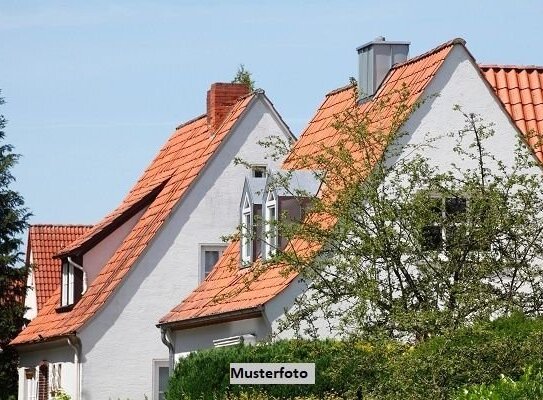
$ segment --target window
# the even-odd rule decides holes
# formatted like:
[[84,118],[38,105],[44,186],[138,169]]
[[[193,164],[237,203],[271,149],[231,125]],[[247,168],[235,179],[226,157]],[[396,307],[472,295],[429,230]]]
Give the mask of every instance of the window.
[[253,232],[252,225],[252,208],[249,199],[248,195],[246,193],[242,208],[241,223],[241,231],[242,239],[241,237],[242,249],[242,262],[246,263],[252,261],[252,251],[253,241],[252,236]]
[[222,255],[226,246],[223,244],[201,244],[200,247],[200,281],[203,281],[209,274],[211,272]]
[[465,229],[462,229],[460,220],[467,210],[467,202],[466,198],[460,197],[448,197],[444,198],[436,197],[430,202],[430,210],[434,215],[434,223],[430,225],[425,226],[422,231],[422,246],[424,250],[441,250],[444,244],[449,245],[460,238],[466,236]]
[[24,400],[37,400],[37,387],[36,372],[35,368],[25,368],[24,373],[25,374],[24,381]]
[[63,259],[62,265],[61,288],[62,295],[61,296],[61,307],[66,307],[72,305],[80,299],[83,288],[83,274],[82,267],[77,267],[81,264],[73,261],[71,262],[67,259]]
[[255,178],[265,178],[267,175],[267,168],[268,167],[264,166],[255,165],[251,167],[252,172],[252,176]]
[[276,220],[277,222],[277,203],[275,194],[273,191],[269,191],[266,197],[265,210],[264,217],[265,221],[264,232],[264,255],[266,259],[271,256],[277,247],[278,238]]
[[165,391],[166,393],[169,377],[169,367],[168,360],[153,360],[153,400],[165,400]]

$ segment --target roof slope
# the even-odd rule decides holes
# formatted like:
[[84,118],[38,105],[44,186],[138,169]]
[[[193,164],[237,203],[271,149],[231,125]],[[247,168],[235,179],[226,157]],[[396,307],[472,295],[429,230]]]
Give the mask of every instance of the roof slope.
[[[177,203],[181,199],[236,123],[259,93],[253,93],[240,98],[235,104],[216,132],[210,132],[205,114],[178,127],[118,208],[99,223],[83,237],[63,252],[74,250],[100,232],[105,230],[119,218],[124,218],[125,213],[133,212],[134,205],[147,196],[149,205],[140,219],[72,310],[65,313],[56,313],[60,288],[56,292],[55,296],[48,301],[43,310],[19,335],[11,344],[21,344],[45,340],[74,333],[102,307],[164,223]],[[156,192],[151,197],[150,192]]]
[[[284,276],[282,266],[263,266],[258,259],[251,268],[239,269],[239,242],[230,245],[211,274],[181,303],[159,321],[160,324],[176,324],[180,327],[192,320],[261,307],[287,287],[296,276],[295,272]],[[359,106],[359,112],[368,114],[375,127],[383,129],[392,122],[390,112],[399,101],[404,101],[409,106],[416,103],[454,45],[466,43],[461,39],[455,39],[419,56],[393,67],[373,99]],[[313,156],[323,147],[333,146],[337,138],[337,129],[333,126],[338,115],[354,107],[353,85],[350,85],[329,93],[304,131],[283,166],[288,169],[305,168],[310,167],[302,161],[305,155]],[[298,240],[292,244],[296,249],[298,254],[308,254],[318,250],[315,246]],[[395,94],[405,86],[409,89],[408,98],[402,100]],[[385,108],[378,106],[380,99],[390,96]],[[324,223],[334,223],[329,220]]]
[[54,293],[60,284],[60,277],[61,261],[53,258],[56,253],[82,235],[90,229],[91,225],[67,225],[38,224],[30,226],[28,240],[27,262],[30,262],[30,251],[32,255],[33,271],[38,312],[42,309],[46,302]]
[[539,160],[543,162],[543,67],[531,66],[515,66],[481,65],[481,70],[521,132],[526,136],[526,139],[534,151]]

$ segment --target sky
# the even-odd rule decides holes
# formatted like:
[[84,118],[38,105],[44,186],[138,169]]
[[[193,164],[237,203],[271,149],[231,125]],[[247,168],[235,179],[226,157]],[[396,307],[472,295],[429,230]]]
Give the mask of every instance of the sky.
[[204,113],[206,92],[212,82],[231,82],[240,64],[252,72],[257,87],[264,90],[295,135],[300,134],[327,92],[348,83],[349,77],[357,75],[357,47],[381,35],[391,40],[411,41],[410,56],[415,56],[455,37],[465,38],[469,50],[480,63],[543,65],[541,33],[543,2],[539,0],[513,1],[293,1],[80,1],[0,0],[0,88],[6,102],[0,111],[8,120],[6,139],[22,157],[13,171],[16,179],[13,187],[21,193],[32,214],[31,223],[95,223],[116,207],[178,124]]

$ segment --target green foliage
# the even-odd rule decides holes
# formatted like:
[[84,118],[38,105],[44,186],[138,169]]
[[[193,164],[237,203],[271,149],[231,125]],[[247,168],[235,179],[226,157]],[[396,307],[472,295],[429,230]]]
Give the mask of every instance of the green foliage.
[[71,396],[68,394],[62,389],[59,389],[55,394],[53,398],[53,400],[71,400]]
[[498,382],[489,385],[485,384],[473,386],[464,389],[458,393],[454,400],[526,400],[543,399],[543,374],[541,371],[535,372],[532,368],[528,368],[517,382],[508,377],[502,376]]
[[519,314],[506,318],[501,318],[493,322],[478,324],[472,327],[460,329],[445,335],[433,338],[421,343],[395,360],[390,367],[389,379],[381,383],[377,389],[380,396],[385,399],[447,399],[460,387],[494,382],[501,374],[517,379],[522,375],[524,366],[532,364],[540,364],[543,359],[543,318],[531,319]]
[[[261,393],[271,397],[292,399],[298,396],[319,396],[326,393],[334,393],[341,395],[354,396],[357,390],[368,391],[377,384],[386,361],[393,354],[398,353],[401,346],[376,343],[375,345],[359,342],[315,341],[293,340],[255,346],[238,346],[230,348],[207,350],[195,353],[184,359],[180,360],[170,381],[167,393],[167,400],[190,399],[198,399],[209,400],[226,396],[239,395],[243,392],[252,396]],[[316,366],[316,385],[229,385],[229,366],[230,362],[314,362]]]
[[251,92],[254,91],[255,87],[255,82],[251,77],[252,73],[245,69],[244,65],[240,63],[240,65],[236,74],[236,75],[232,81],[232,83],[239,83],[243,84],[247,86]]
[[[13,153],[13,146],[3,143],[5,135],[3,129],[6,123],[5,118],[0,114],[0,347],[2,351],[0,355],[0,398],[4,399],[17,394],[17,354],[9,343],[20,331],[24,323],[24,298],[26,290],[26,280],[27,268],[17,268],[17,264],[21,261],[20,247],[22,243],[20,236],[26,228],[29,215],[25,208],[23,199],[19,193],[10,189],[10,185],[14,180],[11,170],[18,161],[19,156]],[[4,100],[0,98],[0,106]]]
[[[448,399],[458,394],[461,388],[471,385],[492,385],[502,374],[514,380],[541,380],[541,375],[532,375],[522,378],[526,365],[533,365],[538,372],[543,364],[543,318],[532,319],[520,314],[515,314],[510,317],[462,328],[427,340],[414,346],[408,346],[392,340],[371,342],[357,341],[305,341],[301,340],[281,341],[263,345],[206,350],[192,354],[179,362],[168,387],[167,400],[266,399],[319,398],[326,394],[347,399],[356,399],[359,393],[366,400],[431,400]],[[249,387],[245,385],[229,385],[229,362],[316,362],[316,384],[307,386],[267,385]],[[468,388],[468,394],[480,389]]]

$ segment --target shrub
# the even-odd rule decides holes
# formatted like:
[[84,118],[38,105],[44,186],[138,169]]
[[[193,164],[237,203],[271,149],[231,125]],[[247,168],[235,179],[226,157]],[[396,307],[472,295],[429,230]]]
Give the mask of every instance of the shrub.
[[488,384],[494,382],[501,374],[517,380],[522,374],[524,366],[531,364],[540,364],[543,357],[543,318],[531,319],[521,315],[514,315],[507,318],[501,318],[492,322],[476,325],[470,328],[464,328],[452,333],[427,340],[399,357],[391,363],[387,381],[381,382],[376,389],[380,399],[448,399],[458,388],[468,385]]
[[543,373],[540,371],[534,373],[531,367],[521,377],[519,381],[515,381],[510,378],[502,376],[498,382],[488,385],[484,384],[465,388],[456,395],[455,400],[501,400],[505,399],[512,400],[528,400],[543,399]]
[[[274,398],[294,398],[298,396],[320,396],[327,393],[335,393],[340,396],[353,397],[357,390],[367,392],[382,379],[381,374],[385,370],[384,365],[393,353],[399,351],[400,345],[381,343],[370,344],[360,342],[318,341],[292,340],[254,346],[238,346],[227,348],[208,350],[194,353],[179,362],[170,381],[167,394],[167,400],[192,399],[209,400],[240,395],[256,396],[256,392]],[[314,362],[316,369],[316,385],[229,385],[229,366],[230,362]]]
[[[489,322],[479,324],[427,340],[411,348],[393,341],[372,342],[350,341],[306,341],[300,340],[282,341],[254,346],[241,346],[197,352],[180,361],[169,384],[167,400],[262,399],[320,398],[326,394],[333,394],[339,398],[356,399],[357,392],[362,393],[365,400],[384,400],[449,399],[456,395],[460,388],[471,385],[492,385],[501,374],[517,381],[522,376],[526,365],[532,365],[539,370],[543,365],[543,318],[531,319],[519,314]],[[316,385],[229,385],[229,362],[316,362]]]

